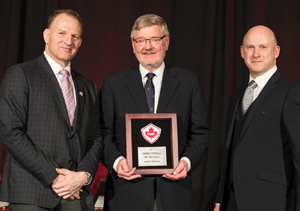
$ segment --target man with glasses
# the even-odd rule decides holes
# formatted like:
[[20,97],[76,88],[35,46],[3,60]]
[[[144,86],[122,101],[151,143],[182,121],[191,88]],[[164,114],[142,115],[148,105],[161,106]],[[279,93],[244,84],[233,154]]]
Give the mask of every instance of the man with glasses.
[[[153,14],[148,14],[140,17],[136,20],[132,28],[131,37],[133,51],[139,62],[139,66],[121,71],[105,78],[100,95],[100,100],[102,117],[101,121],[104,135],[104,163],[109,170],[106,185],[104,210],[116,211],[123,210],[133,211],[154,210],[182,210],[188,211],[192,209],[192,186],[190,173],[201,161],[208,144],[208,135],[209,131],[207,126],[202,91],[198,78],[195,74],[185,69],[165,65],[164,58],[170,42],[170,37],[166,23],[161,17]],[[135,173],[135,168],[129,169],[126,157],[125,113],[177,113],[179,163],[172,174],[167,174],[160,176],[144,176]]]

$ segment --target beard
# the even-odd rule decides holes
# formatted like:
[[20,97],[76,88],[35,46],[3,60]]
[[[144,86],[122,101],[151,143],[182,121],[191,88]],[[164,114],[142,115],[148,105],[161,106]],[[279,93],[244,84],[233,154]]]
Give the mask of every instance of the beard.
[[145,67],[154,68],[160,66],[160,65],[163,61],[163,59],[159,60],[156,61],[151,63],[147,63],[143,61],[140,61],[141,65]]
[[[158,68],[162,63],[164,59],[165,55],[163,55],[162,58],[156,60],[156,61],[149,63],[145,61],[141,60],[138,59],[141,65],[147,68],[147,67],[150,68]],[[150,51],[146,52],[149,53],[153,53]]]

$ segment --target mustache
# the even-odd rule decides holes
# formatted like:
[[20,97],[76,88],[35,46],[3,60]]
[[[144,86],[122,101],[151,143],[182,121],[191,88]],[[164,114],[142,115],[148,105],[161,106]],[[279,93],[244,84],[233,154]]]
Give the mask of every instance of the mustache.
[[154,50],[145,50],[141,52],[144,54],[153,54],[157,52]]

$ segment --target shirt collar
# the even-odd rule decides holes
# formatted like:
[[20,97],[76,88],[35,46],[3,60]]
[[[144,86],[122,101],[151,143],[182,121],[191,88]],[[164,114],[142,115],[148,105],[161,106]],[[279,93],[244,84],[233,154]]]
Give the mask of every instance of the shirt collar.
[[277,66],[275,66],[277,65],[273,66],[270,70],[254,79],[253,79],[250,74],[249,79],[249,83],[251,80],[255,80],[256,84],[257,82],[258,87],[263,88],[266,84],[268,81],[276,71],[277,70]]
[[67,70],[70,74],[71,72],[71,62],[69,62],[68,66],[64,68],[63,68],[56,62],[44,51],[44,56],[45,54],[46,60],[47,60],[55,75],[59,73],[59,71],[61,71],[63,69]]
[[[165,63],[163,62],[159,68],[152,72],[159,78],[162,78],[165,67]],[[151,72],[150,71],[146,69],[145,69],[140,63],[139,68],[142,78],[147,77],[147,75],[146,77],[147,73]]]

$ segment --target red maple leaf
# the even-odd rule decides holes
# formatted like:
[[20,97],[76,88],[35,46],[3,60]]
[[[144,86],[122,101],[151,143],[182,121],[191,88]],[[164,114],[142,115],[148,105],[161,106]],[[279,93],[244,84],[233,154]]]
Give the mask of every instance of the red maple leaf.
[[154,128],[150,127],[149,129],[150,130],[144,133],[151,139],[154,138],[157,134],[157,132],[152,129]]

